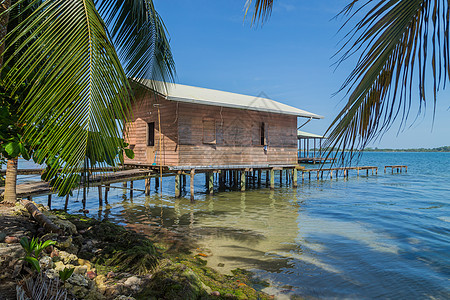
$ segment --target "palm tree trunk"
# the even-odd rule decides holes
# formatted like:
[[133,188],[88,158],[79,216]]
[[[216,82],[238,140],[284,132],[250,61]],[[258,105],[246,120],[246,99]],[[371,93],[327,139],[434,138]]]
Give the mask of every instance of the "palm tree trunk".
[[[17,199],[16,191],[17,169],[17,161],[18,163],[17,157],[13,159],[8,159],[7,164],[7,168],[6,172],[5,183],[4,202],[10,204],[14,204]],[[9,13],[7,13],[0,18],[0,38],[1,40],[6,36],[7,32],[7,28],[9,20]],[[12,0],[8,0],[0,5],[0,14],[10,7],[11,1]],[[2,55],[4,51],[5,45],[3,42],[0,46],[0,67],[3,63],[3,57]]]
[[15,204],[17,200],[16,187],[17,176],[18,164],[18,158],[13,158],[15,159],[8,159],[5,180],[5,185],[4,200],[3,202],[7,204]]

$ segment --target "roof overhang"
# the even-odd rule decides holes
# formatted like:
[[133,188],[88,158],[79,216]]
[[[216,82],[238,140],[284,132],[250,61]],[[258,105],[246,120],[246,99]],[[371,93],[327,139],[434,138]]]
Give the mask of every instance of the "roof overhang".
[[[267,98],[251,96],[222,91],[183,85],[179,84],[167,83],[165,87],[161,88],[156,92],[170,101],[224,107],[247,110],[259,111],[273,113],[316,119],[321,119],[324,117],[319,115],[281,103]],[[161,86],[160,82],[158,82],[147,80],[132,79],[132,81],[146,88],[153,90],[155,86]]]

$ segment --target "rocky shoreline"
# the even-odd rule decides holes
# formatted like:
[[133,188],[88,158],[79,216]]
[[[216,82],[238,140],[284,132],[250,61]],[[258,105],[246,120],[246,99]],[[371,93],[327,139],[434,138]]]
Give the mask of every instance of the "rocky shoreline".
[[[113,299],[117,300],[132,299],[271,299],[274,298],[253,288],[257,286],[264,286],[263,282],[254,281],[250,273],[243,270],[234,270],[233,276],[221,274],[206,265],[204,251],[193,251],[184,238],[174,238],[173,233],[166,231],[160,231],[146,236],[107,221],[100,221],[80,215],[70,215],[60,211],[49,211],[42,205],[38,206],[43,214],[62,230],[60,233],[46,233],[31,217],[27,210],[19,203],[14,207],[0,206],[0,295],[0,299],[16,299],[16,285],[25,285],[26,279],[38,276],[21,258],[25,253],[18,241],[23,237],[38,237],[42,241],[51,240],[56,242],[55,246],[49,246],[39,260],[43,277],[47,280],[58,282],[60,288],[66,290],[71,299]],[[59,272],[65,269],[74,269],[73,274],[64,282],[59,282]]]

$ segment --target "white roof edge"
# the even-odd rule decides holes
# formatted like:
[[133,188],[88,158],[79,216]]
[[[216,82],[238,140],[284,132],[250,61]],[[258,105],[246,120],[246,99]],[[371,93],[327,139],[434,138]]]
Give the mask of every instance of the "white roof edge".
[[[158,92],[168,100],[172,101],[224,107],[257,111],[261,111],[295,116],[316,119],[323,119],[324,117],[277,101],[266,98],[246,95],[223,91],[172,83],[168,83],[167,90]],[[131,79],[141,85],[151,88],[150,80],[143,80],[137,79]],[[265,106],[259,105],[255,105],[255,100],[261,100]]]
[[320,138],[324,139],[327,137],[320,135],[316,134],[302,131],[298,130],[297,133],[297,137],[300,138]]

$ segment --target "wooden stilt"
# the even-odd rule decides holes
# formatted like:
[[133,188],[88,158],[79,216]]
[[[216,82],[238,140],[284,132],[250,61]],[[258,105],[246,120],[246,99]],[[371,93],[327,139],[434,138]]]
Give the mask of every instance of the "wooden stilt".
[[155,190],[158,190],[159,188],[160,182],[161,181],[157,179],[159,178],[155,178]]
[[298,184],[297,182],[298,180],[298,173],[297,169],[294,168],[293,171],[293,187],[296,188]]
[[51,202],[52,196],[50,193],[48,196],[48,203],[47,203],[50,210],[51,210],[51,204],[52,200]]
[[106,205],[108,205],[108,193],[110,189],[110,184],[106,184],[105,187],[105,195],[104,200]]
[[269,171],[264,172],[266,173],[265,175],[266,179],[265,177],[266,183],[266,187],[269,183]]
[[304,172],[302,172],[302,183],[304,180]]
[[67,193],[65,200],[64,210],[67,211],[68,207],[68,204],[70,195],[68,194]]
[[103,200],[102,187],[100,184],[98,187],[99,206],[99,207],[103,206]]
[[86,208],[86,188],[87,187],[83,186],[83,197],[82,202],[83,210],[87,209]]
[[241,171],[241,178],[240,180],[241,190],[243,193],[246,189],[246,171]]
[[333,177],[333,171],[331,169],[330,174],[330,179],[334,178]]
[[192,203],[194,200],[194,181],[195,171],[193,168],[190,172],[190,199]]
[[280,170],[279,174],[280,172],[280,186],[282,186],[283,174],[283,170]]
[[368,174],[369,170],[367,168],[366,170],[366,176],[368,176]]
[[180,176],[181,171],[177,171],[179,172],[175,175],[175,197],[177,197],[177,198],[181,196],[180,179],[181,174]]
[[262,170],[258,170],[257,172],[258,180],[257,178],[258,182],[258,186],[262,185],[261,184],[261,174]]
[[209,194],[212,195],[214,191],[214,174],[215,173],[211,172],[209,174],[209,179],[208,186]]
[[130,181],[130,199],[134,198],[133,197],[133,181]]
[[270,171],[270,189],[274,189],[275,187],[275,172],[273,168]]
[[145,178],[145,194],[146,196],[150,195],[150,191],[151,177],[147,177],[149,178]]

